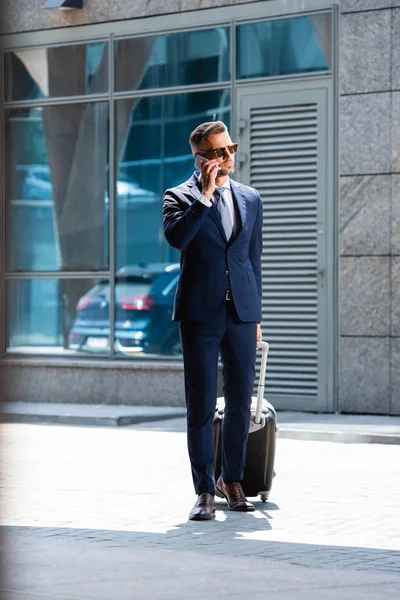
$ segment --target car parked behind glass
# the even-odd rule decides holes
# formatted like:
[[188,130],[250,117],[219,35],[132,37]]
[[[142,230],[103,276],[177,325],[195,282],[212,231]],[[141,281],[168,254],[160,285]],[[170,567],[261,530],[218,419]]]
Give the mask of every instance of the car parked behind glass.
[[[175,293],[179,278],[180,264],[149,264],[126,266],[117,271],[115,285],[115,351],[123,353],[131,354],[140,352],[170,356],[178,356],[182,354],[178,325],[171,320]],[[79,351],[94,352],[103,352],[108,350],[110,333],[109,320],[110,287],[108,280],[101,280],[77,301],[76,317],[69,334],[69,348]]]

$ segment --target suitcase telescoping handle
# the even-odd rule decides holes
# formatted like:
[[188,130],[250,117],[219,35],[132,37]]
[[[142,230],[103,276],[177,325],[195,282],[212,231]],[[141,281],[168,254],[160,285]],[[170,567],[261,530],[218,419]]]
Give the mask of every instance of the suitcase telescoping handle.
[[257,424],[261,423],[261,419],[263,404],[265,383],[266,371],[267,360],[269,347],[268,343],[264,341],[257,341],[257,349],[262,349],[262,354],[259,380],[257,396],[257,403],[255,419],[255,423]]

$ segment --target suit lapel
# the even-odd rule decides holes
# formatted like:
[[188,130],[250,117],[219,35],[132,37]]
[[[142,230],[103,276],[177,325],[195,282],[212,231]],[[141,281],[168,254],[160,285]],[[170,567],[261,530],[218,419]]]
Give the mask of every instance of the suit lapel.
[[241,186],[232,180],[230,180],[231,185],[231,189],[232,195],[237,205],[240,217],[241,223],[236,236],[231,243],[234,244],[240,235],[244,228],[246,220],[246,199],[241,189]]
[[190,177],[190,179],[186,181],[184,185],[188,188],[187,191],[191,194],[194,199],[199,199],[197,198],[201,195],[201,191],[199,181],[195,173]]
[[[240,185],[231,179],[230,181],[231,187],[231,191],[237,206],[241,222],[241,225],[236,236],[231,242],[231,245],[235,243],[244,228],[246,220],[246,199]],[[193,197],[197,200],[202,194],[201,184],[195,172],[190,179],[186,183],[188,190]],[[219,230],[225,242],[227,242],[226,236],[221,219],[213,203],[208,213],[210,217],[215,223]]]
[[213,203],[210,209],[209,214],[210,218],[214,221],[218,228],[223,238],[226,243],[228,242],[225,231],[222,224],[221,218],[214,204]]
[[[198,199],[202,195],[202,191],[200,182],[197,176],[194,174],[186,184],[188,187],[190,192],[195,199]],[[214,204],[212,204],[208,213],[209,217],[214,221],[218,228],[225,242],[227,242],[226,234],[225,233],[220,216],[219,215]]]

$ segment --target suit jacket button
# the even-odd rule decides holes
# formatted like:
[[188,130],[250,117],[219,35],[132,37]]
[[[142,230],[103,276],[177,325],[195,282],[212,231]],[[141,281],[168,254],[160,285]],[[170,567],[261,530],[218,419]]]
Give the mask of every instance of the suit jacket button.
[[225,271],[225,275],[228,276],[229,274],[229,272],[227,271]]

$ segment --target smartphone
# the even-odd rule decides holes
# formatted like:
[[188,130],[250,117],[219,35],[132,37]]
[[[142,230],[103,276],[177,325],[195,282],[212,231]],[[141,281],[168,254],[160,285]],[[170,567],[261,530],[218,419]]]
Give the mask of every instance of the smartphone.
[[196,156],[195,163],[195,167],[199,170],[201,171],[201,162],[203,161],[208,162],[206,161],[210,160],[204,157],[199,154]]

